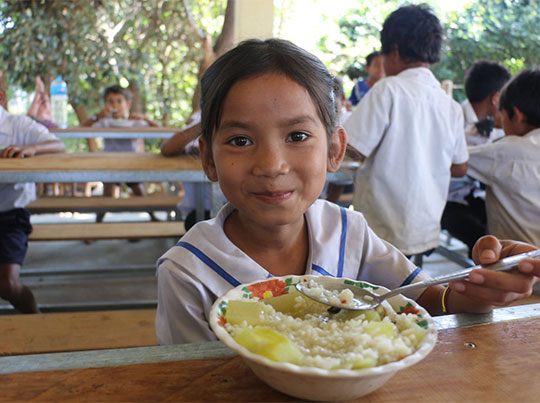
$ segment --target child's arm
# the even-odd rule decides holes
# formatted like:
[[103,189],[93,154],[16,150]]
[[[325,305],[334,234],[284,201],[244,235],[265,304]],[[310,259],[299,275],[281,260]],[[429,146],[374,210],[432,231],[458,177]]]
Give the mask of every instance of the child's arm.
[[153,121],[147,117],[141,114],[135,113],[130,113],[129,118],[129,120],[142,120],[148,123],[149,126],[155,127],[159,127],[159,124]]
[[25,146],[15,145],[8,146],[0,151],[0,158],[24,158],[30,157],[41,154],[56,153],[63,153],[65,150],[64,144],[59,140],[52,140],[39,143]]
[[173,156],[182,154],[184,152],[186,145],[195,139],[200,135],[201,131],[201,127],[200,122],[195,122],[185,127],[182,131],[176,133],[171,137],[163,142],[161,145],[161,153],[165,156]]
[[[516,272],[497,272],[486,269],[479,269],[472,272],[466,280],[451,282],[449,291],[444,295],[448,313],[470,312],[475,313],[488,313],[496,306],[504,306],[531,295],[534,284],[540,281],[540,259],[527,259],[520,262]],[[538,249],[535,246],[517,241],[507,240],[499,240],[492,236],[484,236],[478,240],[473,249],[473,258],[476,263],[483,264],[493,263],[502,258]],[[427,289],[417,301],[431,313],[436,315],[442,313],[442,299],[444,289],[440,286],[432,286]]]
[[451,167],[451,176],[454,177],[462,177],[466,175],[468,168],[468,164],[466,161],[465,163],[459,164],[452,164]]
[[97,121],[111,114],[111,112],[108,107],[109,106],[105,106],[96,114],[82,122],[80,126],[83,127],[90,127]]

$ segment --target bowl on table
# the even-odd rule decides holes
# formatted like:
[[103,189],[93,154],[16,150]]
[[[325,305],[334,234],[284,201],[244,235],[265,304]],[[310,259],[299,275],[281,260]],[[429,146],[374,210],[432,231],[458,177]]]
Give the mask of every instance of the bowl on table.
[[[304,399],[325,401],[334,400],[351,400],[367,394],[379,388],[395,374],[417,363],[427,356],[436,343],[437,335],[435,323],[429,314],[414,301],[399,295],[387,300],[395,313],[413,313],[418,315],[417,324],[426,330],[425,335],[414,351],[405,357],[389,363],[360,369],[325,369],[313,366],[298,365],[287,362],[275,361],[253,352],[236,342],[227,329],[226,310],[231,301],[255,301],[296,292],[294,285],[301,281],[317,280],[318,276],[304,275],[306,276],[294,276],[276,277],[239,286],[229,291],[215,302],[210,312],[210,325],[215,334],[222,342],[241,356],[257,377],[272,387],[288,395]],[[341,278],[333,278],[335,282],[341,284],[345,283],[349,286],[369,287],[376,293],[383,293],[387,291],[386,287],[376,286],[369,283]]]

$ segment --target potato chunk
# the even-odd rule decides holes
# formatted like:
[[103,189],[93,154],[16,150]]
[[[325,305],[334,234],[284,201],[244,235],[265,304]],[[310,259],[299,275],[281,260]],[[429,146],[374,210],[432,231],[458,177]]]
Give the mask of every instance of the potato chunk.
[[260,302],[249,301],[230,300],[226,309],[225,318],[227,322],[234,325],[238,325],[245,321],[248,325],[255,326],[264,324],[263,317],[264,313],[272,313],[272,309],[268,306]]
[[235,341],[252,352],[263,356],[275,361],[283,362],[287,362],[295,364],[299,362],[302,355],[300,351],[292,342],[289,338],[275,330],[264,327],[255,327],[253,328],[246,328],[234,337]]

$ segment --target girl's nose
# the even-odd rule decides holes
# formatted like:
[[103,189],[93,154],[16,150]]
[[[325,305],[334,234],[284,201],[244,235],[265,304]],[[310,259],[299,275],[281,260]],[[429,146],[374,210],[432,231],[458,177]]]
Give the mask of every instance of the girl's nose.
[[257,176],[261,176],[274,177],[288,173],[289,169],[289,165],[283,152],[279,147],[260,147],[254,157],[253,174]]

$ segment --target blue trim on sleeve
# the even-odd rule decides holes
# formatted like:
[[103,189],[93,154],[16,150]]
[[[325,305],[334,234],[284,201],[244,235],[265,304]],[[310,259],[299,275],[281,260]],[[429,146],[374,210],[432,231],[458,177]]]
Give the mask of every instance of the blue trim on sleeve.
[[334,277],[331,273],[327,272],[326,270],[321,267],[314,264],[312,264],[312,270],[321,273],[322,275]]
[[223,278],[228,282],[235,287],[241,284],[240,282],[233,277],[222,268],[205,254],[200,250],[193,245],[189,243],[180,241],[175,245],[184,248],[191,252],[216,273]]
[[413,280],[422,270],[420,267],[417,267],[404,281],[400,286],[400,287],[403,286],[410,284]]
[[340,240],[339,258],[338,265],[337,277],[341,278],[343,275],[343,270],[345,250],[346,245],[347,229],[348,224],[347,223],[347,217],[345,208],[340,207],[341,213],[341,218],[342,228]]

